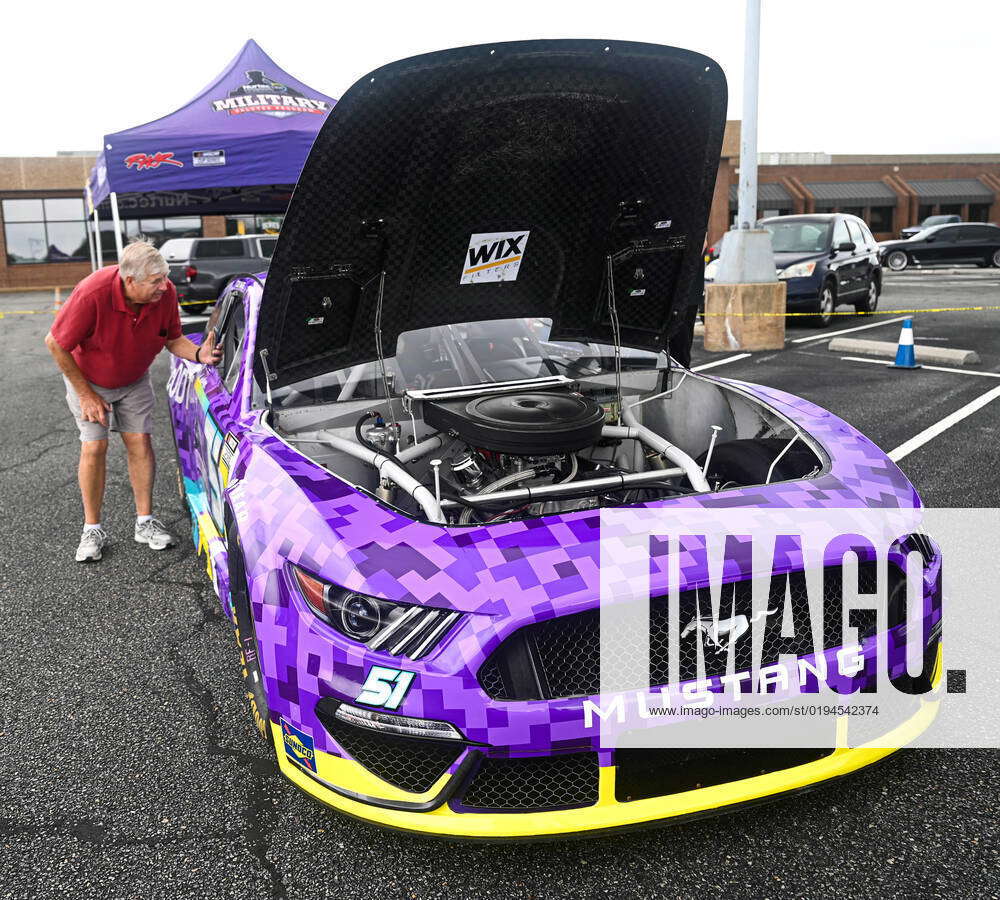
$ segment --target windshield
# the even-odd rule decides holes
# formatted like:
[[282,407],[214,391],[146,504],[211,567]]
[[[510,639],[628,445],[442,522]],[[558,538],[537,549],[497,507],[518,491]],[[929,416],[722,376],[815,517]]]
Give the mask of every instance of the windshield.
[[830,223],[821,221],[805,221],[763,222],[762,226],[771,236],[773,252],[821,252],[829,248]]
[[942,230],[941,225],[933,225],[930,227],[922,228],[922,229],[908,238],[907,240],[914,241],[920,241],[925,240],[928,236],[939,232]]
[[[552,375],[563,375],[575,379],[614,376],[615,358],[613,347],[603,344],[550,341],[551,319],[517,318],[453,324],[409,331],[400,335],[395,355],[386,359],[390,394],[400,396],[408,389],[442,388],[527,379]],[[383,399],[385,395],[380,368],[376,360],[310,378],[273,391],[272,400],[279,407],[364,399]],[[667,367],[667,354],[622,347],[622,371],[651,370]]]

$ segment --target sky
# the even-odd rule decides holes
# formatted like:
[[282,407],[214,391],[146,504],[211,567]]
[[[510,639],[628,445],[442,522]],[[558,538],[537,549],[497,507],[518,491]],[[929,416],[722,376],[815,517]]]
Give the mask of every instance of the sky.
[[[542,37],[585,37],[650,41],[697,50],[719,61],[729,81],[729,118],[741,118],[745,0],[559,0],[499,3],[494,0],[445,0],[302,3],[151,0],[90,4],[54,2],[12,2],[5,6],[0,42],[5,84],[0,156],[52,155],[59,150],[96,150],[103,135],[158,118],[185,104],[219,73],[247,39],[253,37],[279,65],[316,90],[337,97],[366,72],[392,60],[450,46]],[[994,0],[762,0],[761,57],[758,147],[761,152],[892,153],[1000,153],[1000,116],[996,115],[1000,4]]]

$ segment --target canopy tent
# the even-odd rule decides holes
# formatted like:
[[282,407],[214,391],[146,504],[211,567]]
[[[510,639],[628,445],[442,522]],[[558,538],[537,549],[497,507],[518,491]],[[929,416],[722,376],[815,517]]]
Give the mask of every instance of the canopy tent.
[[297,180],[313,142],[335,100],[317,92],[283,71],[251,38],[217,78],[183,107],[155,121],[104,136],[103,148],[91,172],[86,189],[88,207],[94,223],[92,255],[95,266],[102,265],[98,209],[106,200],[113,220],[118,253],[122,248],[120,219],[123,208],[136,216],[148,215],[157,195],[170,196],[160,208],[169,208],[173,214],[247,212],[260,197],[286,194]]

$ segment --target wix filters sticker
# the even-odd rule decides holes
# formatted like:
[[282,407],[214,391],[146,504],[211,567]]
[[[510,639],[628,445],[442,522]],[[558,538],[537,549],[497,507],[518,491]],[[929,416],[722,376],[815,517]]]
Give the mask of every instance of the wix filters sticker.
[[464,261],[460,284],[507,281],[516,280],[530,232],[526,231],[472,234]]

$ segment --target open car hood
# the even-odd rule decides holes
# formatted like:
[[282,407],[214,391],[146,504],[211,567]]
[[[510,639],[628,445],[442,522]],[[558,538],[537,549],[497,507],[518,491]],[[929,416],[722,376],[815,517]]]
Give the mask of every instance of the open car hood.
[[449,323],[527,316],[552,318],[551,339],[613,342],[607,290],[610,254],[622,344],[659,351],[702,290],[702,243],[718,167],[727,101],[725,76],[714,60],[686,50],[649,44],[577,40],[547,40],[492,44],[447,50],[391,63],[362,78],[341,98],[316,139],[295,190],[269,270],[260,313],[254,375],[274,387],[377,358],[376,326],[379,322],[385,356],[392,356],[400,332]]

